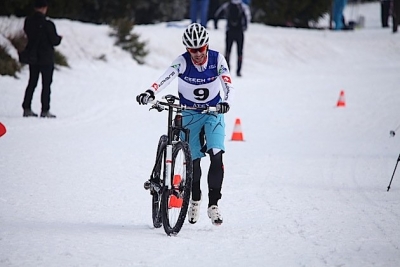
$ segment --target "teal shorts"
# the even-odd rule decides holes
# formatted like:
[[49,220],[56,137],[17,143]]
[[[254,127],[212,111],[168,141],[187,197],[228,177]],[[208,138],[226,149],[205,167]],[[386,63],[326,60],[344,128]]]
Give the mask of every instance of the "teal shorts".
[[[202,114],[194,111],[186,110],[182,112],[182,121],[183,127],[190,130],[189,137],[189,144],[192,156],[192,160],[194,160],[205,156],[205,152],[213,148],[218,149],[225,151],[224,141],[225,139],[225,127],[224,116],[221,114]],[[203,144],[204,138],[201,137],[203,128],[205,139],[205,144]]]

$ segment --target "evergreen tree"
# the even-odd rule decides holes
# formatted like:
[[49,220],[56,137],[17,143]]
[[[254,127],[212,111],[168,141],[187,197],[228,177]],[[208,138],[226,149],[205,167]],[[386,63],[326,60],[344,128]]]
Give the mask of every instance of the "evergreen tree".
[[140,64],[145,64],[144,59],[148,52],[145,48],[146,42],[139,41],[139,35],[132,32],[134,25],[131,20],[127,19],[118,19],[112,22],[113,33],[110,35],[116,37],[116,41],[115,44],[119,46],[123,49],[129,52],[136,61]]
[[317,20],[330,11],[332,0],[317,0],[319,1],[311,0],[253,0],[252,4],[254,11],[254,16],[253,21],[260,22],[270,25],[277,26],[283,26],[308,27],[309,23]]

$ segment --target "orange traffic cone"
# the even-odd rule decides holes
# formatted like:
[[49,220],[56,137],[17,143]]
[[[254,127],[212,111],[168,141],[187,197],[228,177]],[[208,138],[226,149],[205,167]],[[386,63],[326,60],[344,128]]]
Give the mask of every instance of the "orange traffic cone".
[[5,126],[0,122],[0,137],[4,135],[6,132],[7,131]]
[[235,122],[235,123],[232,136],[231,141],[244,141],[243,136],[243,134],[241,128],[241,123],[239,118],[237,118]]
[[[181,198],[176,197],[175,195],[171,195],[169,201],[169,208],[180,208],[182,207],[183,199]],[[179,174],[175,174],[174,176],[173,183],[173,187],[178,188],[179,188],[179,184],[181,183],[181,177]]]
[[340,95],[337,103],[337,107],[345,107],[345,100],[344,93],[343,89],[340,93]]

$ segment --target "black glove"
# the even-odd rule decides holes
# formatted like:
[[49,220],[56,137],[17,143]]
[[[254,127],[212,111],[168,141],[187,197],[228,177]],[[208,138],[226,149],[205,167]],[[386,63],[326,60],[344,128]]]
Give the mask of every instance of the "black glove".
[[229,104],[226,102],[221,102],[217,104],[216,107],[217,111],[219,114],[223,114],[228,112],[230,108]]
[[147,92],[142,93],[136,97],[136,101],[140,104],[138,105],[147,105],[148,102],[154,100],[154,92],[150,90],[145,91]]

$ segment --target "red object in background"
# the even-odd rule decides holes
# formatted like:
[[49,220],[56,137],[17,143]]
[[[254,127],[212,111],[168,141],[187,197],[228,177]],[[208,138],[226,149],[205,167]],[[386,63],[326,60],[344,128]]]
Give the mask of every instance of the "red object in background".
[[346,106],[345,101],[345,97],[343,89],[340,93],[339,99],[337,103],[337,107],[344,107]]
[[237,118],[235,122],[235,123],[232,136],[231,139],[231,141],[244,141],[243,135],[241,127],[241,122],[239,118]]
[[6,132],[6,128],[0,121],[0,137],[4,135]]

